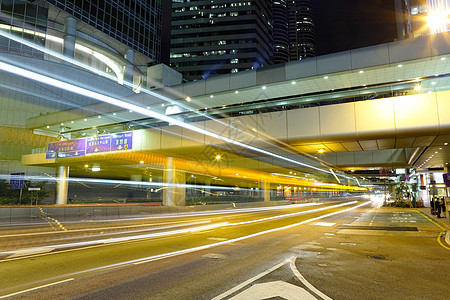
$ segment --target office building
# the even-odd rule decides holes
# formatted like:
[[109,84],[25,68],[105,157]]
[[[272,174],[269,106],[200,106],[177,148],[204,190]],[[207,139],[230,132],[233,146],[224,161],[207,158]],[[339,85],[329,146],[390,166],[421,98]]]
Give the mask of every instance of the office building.
[[187,80],[197,80],[214,75],[232,73],[258,68],[265,65],[271,64],[272,50],[272,29],[271,0],[247,1],[232,1],[228,0],[202,1],[194,0],[190,1],[174,0],[172,10],[171,64],[173,68],[182,73]]
[[289,26],[289,60],[292,61],[298,60],[309,57],[314,57],[316,54],[316,35],[314,21],[313,5],[312,0],[288,0]]
[[312,1],[304,0],[279,0],[273,2],[272,6],[273,22],[273,63],[279,63],[298,60],[316,55],[316,44],[314,18]]

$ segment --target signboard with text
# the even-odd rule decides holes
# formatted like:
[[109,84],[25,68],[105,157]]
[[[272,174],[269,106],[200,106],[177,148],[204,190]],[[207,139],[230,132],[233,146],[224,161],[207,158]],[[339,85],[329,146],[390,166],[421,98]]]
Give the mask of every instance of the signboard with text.
[[24,184],[24,177],[25,173],[11,173],[10,180],[10,189],[22,189]]
[[115,151],[128,150],[132,149],[132,132],[127,132],[125,133],[121,133],[112,135],[111,147],[111,151]]
[[105,136],[100,136],[87,138],[87,142],[86,153],[92,153],[109,152],[111,147],[111,136],[109,135],[103,135]]
[[82,156],[89,154],[103,153],[113,151],[132,150],[132,142],[133,132],[123,132],[125,133],[120,133],[90,137],[76,140],[71,140],[52,143],[48,143],[48,149],[46,155],[46,159],[62,158],[66,158]]
[[72,157],[85,156],[86,144],[86,140],[84,137],[83,139],[63,141],[51,143],[49,142],[46,157],[47,159],[59,157],[57,158],[67,158]]

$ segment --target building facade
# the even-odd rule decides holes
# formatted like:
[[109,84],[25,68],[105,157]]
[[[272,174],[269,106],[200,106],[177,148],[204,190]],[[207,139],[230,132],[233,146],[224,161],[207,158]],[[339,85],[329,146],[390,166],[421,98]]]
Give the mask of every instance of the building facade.
[[289,26],[289,60],[292,61],[298,60],[309,57],[314,57],[316,54],[316,34],[314,21],[313,2],[312,0],[288,0]]
[[273,51],[273,63],[279,63],[298,60],[309,57],[314,57],[316,54],[316,36],[312,1],[308,0],[278,0],[273,2],[272,6],[273,20],[273,38],[274,44]]
[[206,78],[213,75],[232,73],[252,69],[271,64],[272,52],[272,31],[271,0],[245,1],[219,0],[211,1],[189,0],[173,0],[172,15],[171,58],[171,67],[182,73],[188,81]]

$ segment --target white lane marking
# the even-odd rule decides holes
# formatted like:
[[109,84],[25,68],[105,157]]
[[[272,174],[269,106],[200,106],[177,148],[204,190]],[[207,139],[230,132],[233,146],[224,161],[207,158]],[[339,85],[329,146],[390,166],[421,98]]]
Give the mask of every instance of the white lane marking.
[[336,225],[336,223],[326,222],[317,222],[312,225],[318,226],[331,227],[335,225]]
[[69,278],[71,279],[68,279],[52,283],[43,285],[36,287],[24,290],[6,295],[0,296],[0,299],[2,299],[14,296],[25,293],[35,290],[51,286],[56,285],[74,280],[74,278]]
[[332,236],[336,235],[333,233],[325,233],[325,235]]
[[270,273],[284,265],[289,262],[290,259],[288,259],[259,274],[238,285],[231,289],[213,298],[212,300],[219,300],[224,298],[238,291],[251,283],[264,276]]
[[26,256],[32,255],[45,253],[53,251],[56,248],[50,247],[38,247],[36,248],[32,248],[19,250],[15,251],[7,252],[0,253],[0,255],[8,255],[7,258],[13,258],[17,257]]
[[355,246],[356,246],[356,243],[341,242],[340,245]]
[[320,291],[307,281],[301,274],[296,267],[295,264],[296,257],[292,257],[290,260],[290,267],[292,271],[299,280],[310,290],[318,296],[324,300],[331,300],[333,299],[329,297]]
[[229,298],[229,300],[256,300],[273,298],[278,297],[289,300],[316,300],[316,298],[304,289],[298,286],[282,281],[272,281],[274,282],[269,282],[257,284],[254,285],[244,291],[233,297]]

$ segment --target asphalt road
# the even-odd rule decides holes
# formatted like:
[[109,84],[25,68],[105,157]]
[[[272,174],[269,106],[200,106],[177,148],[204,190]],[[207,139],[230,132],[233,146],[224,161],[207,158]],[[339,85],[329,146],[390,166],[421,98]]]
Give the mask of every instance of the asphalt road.
[[[69,248],[47,253],[5,258],[0,263],[0,294],[22,299],[271,299],[448,299],[450,250],[443,239],[437,240],[443,230],[417,211],[388,208],[373,208],[370,204],[358,207],[362,202],[331,208],[331,206],[345,203],[328,203],[322,206],[290,208],[266,211],[253,211],[230,214],[180,217],[147,221],[158,227],[155,222],[186,222],[180,227],[153,230],[161,235],[136,238],[137,233],[125,233],[113,242]],[[82,224],[84,229],[105,229],[105,224]],[[50,235],[39,242],[41,247],[47,239],[53,246],[57,242]],[[14,228],[14,234],[29,234],[32,228],[18,230]],[[196,225],[185,225],[193,222],[206,222]],[[127,225],[112,222],[115,227]],[[86,241],[94,241],[91,236]]]

